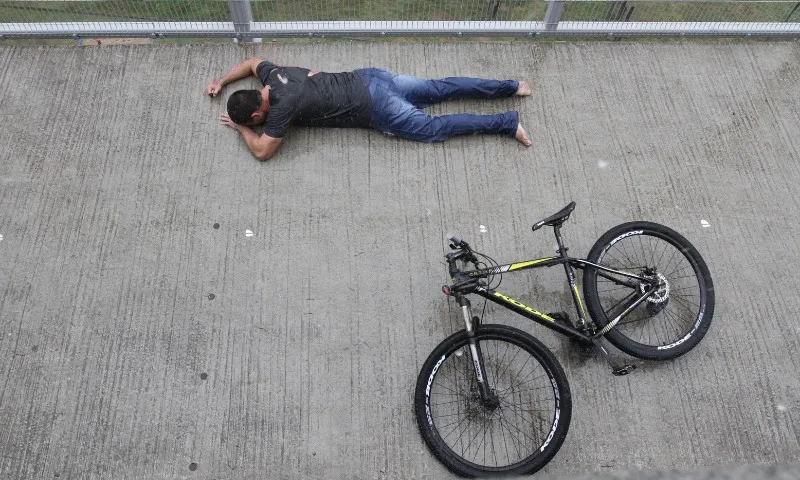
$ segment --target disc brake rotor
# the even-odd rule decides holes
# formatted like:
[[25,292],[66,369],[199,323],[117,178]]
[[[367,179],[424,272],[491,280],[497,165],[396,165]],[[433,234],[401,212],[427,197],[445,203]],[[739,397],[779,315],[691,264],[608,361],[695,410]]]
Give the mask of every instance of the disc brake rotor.
[[[644,277],[653,281],[658,281],[658,288],[646,300],[651,303],[658,304],[668,301],[670,289],[669,284],[665,276],[660,273],[656,273],[653,275],[645,275]],[[647,285],[643,283],[640,286],[640,291],[644,294],[647,290]]]

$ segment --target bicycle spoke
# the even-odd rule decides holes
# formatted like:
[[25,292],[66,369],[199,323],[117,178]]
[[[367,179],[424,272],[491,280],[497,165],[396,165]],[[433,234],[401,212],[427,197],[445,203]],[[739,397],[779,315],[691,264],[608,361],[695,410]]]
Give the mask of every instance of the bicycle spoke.
[[[527,383],[530,376],[536,372],[536,369],[532,369],[530,373],[519,382],[518,385],[521,385]],[[514,385],[512,382],[512,385],[505,389],[503,389],[503,391],[507,391],[511,389]],[[533,380],[544,377],[546,375],[542,375],[534,378]]]
[[624,285],[620,285],[615,288],[603,290],[598,290],[598,294],[608,293],[617,291],[623,289],[631,290],[630,289],[630,287]]
[[[670,297],[670,300],[676,300],[676,303],[687,311],[694,315],[699,312],[700,306],[701,305],[690,302],[681,296]],[[686,304],[688,304],[697,308],[697,312],[696,312],[689,308]]]
[[[467,446],[466,449],[465,453],[470,451],[470,448],[474,442],[480,435],[480,431],[477,432],[475,436],[470,442]],[[485,418],[484,420],[484,425],[485,423]],[[473,457],[473,459],[474,461],[475,457]],[[480,445],[479,443],[478,448]],[[477,452],[476,455],[477,457]]]
[[[452,430],[446,435],[441,438],[444,440],[449,437],[450,433],[451,434],[455,431],[459,430],[459,428],[464,422],[468,420],[468,417],[464,417],[460,422],[454,422],[446,425],[442,427],[437,427],[441,432],[441,429],[446,428],[452,425],[456,425],[453,430]],[[460,436],[459,434],[459,440],[463,435],[463,431]]]
[[646,262],[647,256],[642,240],[642,235],[638,235],[639,242],[642,253],[642,260]]
[[618,243],[616,246],[617,251],[623,256],[628,264],[635,264],[639,263],[632,260],[631,259],[627,251],[627,249],[621,248],[620,249],[620,245],[625,245],[625,243]]
[[[516,359],[517,355],[523,350],[519,349],[516,352],[509,363],[509,366],[513,363],[514,359]],[[508,368],[508,366],[500,373],[505,374],[509,367]],[[502,377],[502,375],[498,374],[498,375],[496,378],[498,379]],[[529,359],[525,361],[527,362]]]
[[[671,287],[670,290],[670,294],[671,294],[677,291],[681,291],[690,289],[695,290],[699,290],[699,288],[695,285],[691,286],[690,286],[675,288]],[[701,295],[690,295],[682,294],[682,296],[700,297],[699,296]]]
[[[680,327],[682,323],[680,319],[675,316],[675,314],[668,310],[664,310],[664,317],[667,321],[673,328],[676,334],[680,335],[688,329]],[[670,341],[669,339],[666,341]]]
[[628,261],[630,263],[636,263],[638,262],[634,262],[629,258],[631,258],[626,248],[627,242],[619,242],[615,245],[617,248]]
[[[680,264],[674,268],[674,269],[667,273],[662,273],[665,277],[671,280],[674,278],[696,278],[696,275],[694,273],[694,268],[691,264],[687,262],[682,262],[686,264],[682,267],[680,267]],[[692,269],[692,275],[681,277],[674,277],[674,273],[681,272],[688,269]]]
[[[604,311],[604,312],[609,319],[610,320],[614,319],[609,316],[609,313],[613,311],[617,308],[624,303],[628,302],[634,298],[636,298],[638,294],[637,292],[633,292],[627,296],[614,305],[608,309]],[[627,306],[621,310],[623,311],[628,307]]]
[[446,405],[455,403],[459,403],[468,398],[462,394],[463,395],[458,395],[462,397],[461,399],[454,400],[446,402],[432,403],[430,405],[431,407],[438,406]]
[[[694,348],[706,332],[714,310],[714,292],[710,288],[711,282],[705,263],[696,250],[685,238],[667,227],[649,222],[632,222],[611,229],[596,242],[587,260],[613,269],[615,264],[636,265],[640,260],[646,266],[630,272],[643,279],[628,281],[635,285],[631,291],[624,290],[608,279],[610,275],[599,269],[586,268],[584,272],[584,281],[590,313],[599,318],[593,318],[598,328],[604,328],[631,304],[639,301],[637,307],[630,310],[607,336],[611,343],[627,354],[644,359],[662,359],[675,358]],[[706,308],[709,314],[705,319],[699,315]],[[646,300],[640,297],[650,290]],[[655,287],[652,291],[646,286]]]
[[514,445],[516,449],[518,459],[521,459],[522,455],[520,451],[521,446],[524,452],[524,445],[522,441],[516,436],[514,434],[509,426],[513,427],[514,425],[500,416],[499,421],[500,425],[501,423],[501,428],[505,427],[514,441]]
[[537,440],[534,439],[528,435],[517,426],[518,425],[511,424],[512,427],[523,436],[529,439],[529,440],[535,444],[538,443]]
[[[430,416],[429,422],[419,415],[417,419],[431,425],[440,440],[452,454],[476,465],[481,468],[507,468],[541,454],[538,450],[548,436],[555,417],[555,393],[549,364],[543,364],[540,354],[535,354],[526,347],[505,339],[482,338],[479,331],[478,343],[483,357],[485,377],[489,388],[489,398],[480,398],[471,355],[465,342],[449,350],[430,382],[431,387],[427,392],[428,403],[427,412],[417,414]],[[458,355],[454,352],[465,352]]]

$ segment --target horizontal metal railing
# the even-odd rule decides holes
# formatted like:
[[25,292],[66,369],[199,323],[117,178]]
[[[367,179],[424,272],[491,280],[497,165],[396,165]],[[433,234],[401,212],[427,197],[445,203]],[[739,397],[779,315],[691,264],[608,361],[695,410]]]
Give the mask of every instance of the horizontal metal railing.
[[753,0],[744,1],[648,0],[613,1],[572,0],[300,0],[289,2],[268,0],[0,0],[0,38],[79,38],[84,36],[105,37],[230,37],[248,41],[256,37],[468,35],[525,36],[632,36],[642,35],[675,36],[697,35],[718,36],[800,36],[800,2]]

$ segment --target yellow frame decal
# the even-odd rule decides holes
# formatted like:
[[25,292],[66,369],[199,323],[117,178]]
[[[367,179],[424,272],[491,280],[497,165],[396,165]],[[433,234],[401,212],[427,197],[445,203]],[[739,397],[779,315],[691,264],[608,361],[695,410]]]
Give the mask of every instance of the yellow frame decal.
[[580,308],[581,311],[585,318],[586,314],[586,313],[584,305],[578,289],[577,284],[573,286],[573,290],[578,301]]
[[509,267],[509,271],[511,271],[530,266],[547,261],[554,259],[556,257],[549,257],[512,264]]
[[514,299],[502,294],[498,292],[494,292],[494,296],[501,298],[506,301],[518,307],[523,309],[528,312],[543,318],[551,322],[555,322],[555,319],[532,308]]

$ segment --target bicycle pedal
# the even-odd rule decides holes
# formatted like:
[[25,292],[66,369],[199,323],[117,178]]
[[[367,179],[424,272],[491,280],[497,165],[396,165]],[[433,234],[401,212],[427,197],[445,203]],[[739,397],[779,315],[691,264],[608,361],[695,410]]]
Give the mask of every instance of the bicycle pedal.
[[628,374],[635,370],[637,367],[634,365],[626,365],[611,371],[613,375],[618,376],[623,376]]

